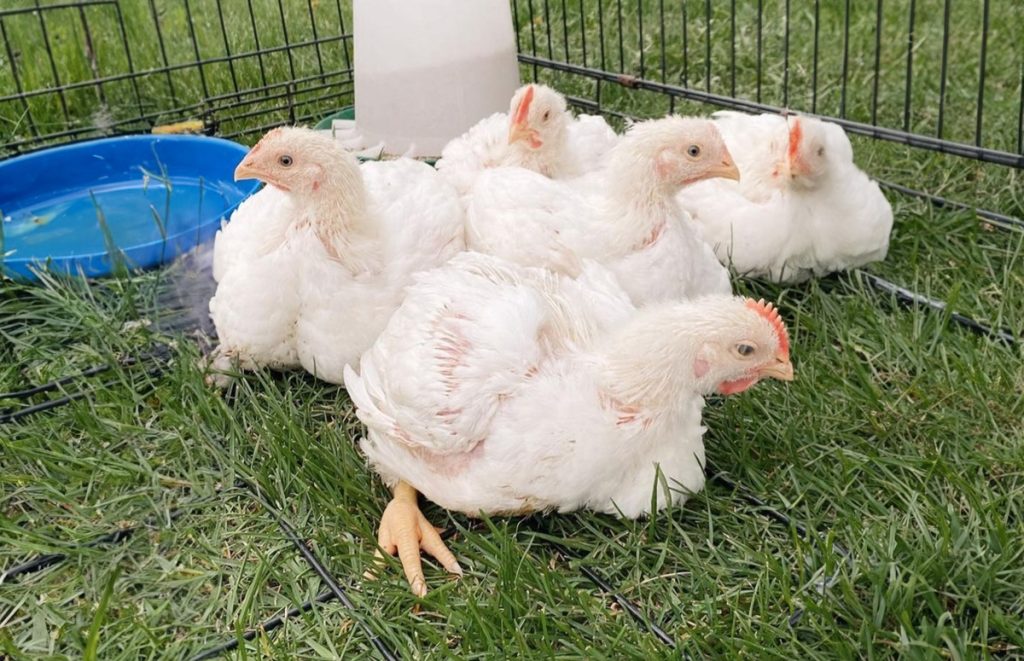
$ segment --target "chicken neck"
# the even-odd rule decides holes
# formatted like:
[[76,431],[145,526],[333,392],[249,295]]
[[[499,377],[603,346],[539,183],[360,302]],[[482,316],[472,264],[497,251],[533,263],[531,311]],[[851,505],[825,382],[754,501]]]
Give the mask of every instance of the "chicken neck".
[[303,199],[302,224],[308,224],[330,257],[344,265],[353,273],[375,269],[380,262],[379,247],[379,229],[370,212],[362,175],[357,165],[350,167],[338,167],[327,173],[323,183]]
[[603,217],[605,226],[603,233],[614,254],[626,254],[643,249],[654,243],[665,229],[667,224],[679,218],[682,212],[674,198],[678,188],[666,185],[648,173],[636,173],[637,167],[629,168],[610,168],[608,172],[610,181],[604,197]]
[[643,309],[627,324],[607,337],[598,349],[599,379],[601,388],[619,403],[650,413],[665,413],[676,410],[688,399],[704,387],[695,371],[704,337],[711,330],[689,316],[686,304],[666,303],[653,305]]
[[548,137],[548,141],[541,147],[536,149],[531,148],[523,142],[516,142],[508,146],[508,156],[505,165],[513,165],[534,171],[552,179],[556,179],[567,175],[568,165],[564,156],[567,149],[567,141],[564,135]]

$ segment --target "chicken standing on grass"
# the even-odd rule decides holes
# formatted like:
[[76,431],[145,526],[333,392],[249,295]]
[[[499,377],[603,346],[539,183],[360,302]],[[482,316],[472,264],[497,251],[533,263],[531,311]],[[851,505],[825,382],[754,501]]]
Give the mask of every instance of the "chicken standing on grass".
[[714,115],[730,149],[737,158],[742,184],[720,181],[700,182],[678,197],[681,205],[693,216],[705,240],[713,247],[719,259],[741,274],[784,282],[794,282],[886,258],[893,219],[892,209],[876,183],[854,165],[851,141],[840,126],[808,117],[771,115],[750,116],[739,113],[721,113]]
[[419,553],[421,547],[458,575],[461,567],[416,506],[416,491],[446,508],[473,516],[587,509],[633,517],[649,513],[658,471],[673,489],[658,496],[658,508],[681,502],[704,485],[704,464],[701,417],[705,394],[739,394],[763,378],[793,379],[787,333],[779,314],[770,304],[731,296],[709,296],[694,301],[656,304],[637,311],[607,269],[587,260],[578,279],[563,278],[544,269],[526,268],[489,256],[469,252],[458,256],[442,268],[418,275],[406,298],[372,348],[363,355],[359,374],[346,370],[346,386],[369,433],[360,445],[374,467],[394,490],[394,499],[383,514],[378,541],[384,552],[398,552],[414,593],[426,593]]
[[470,249],[499,256],[525,266],[541,266],[573,276],[579,267],[575,255],[599,261],[613,271],[635,304],[692,297],[708,293],[731,293],[729,274],[698,235],[696,228],[676,200],[676,193],[693,183],[713,177],[739,178],[729,152],[713,124],[707,120],[674,116],[635,124],[608,154],[603,169],[578,182],[557,182],[520,168],[497,168],[479,176],[471,192],[467,208],[467,244]]
[[574,118],[568,110],[565,97],[547,86],[532,83],[519,88],[512,97],[509,114],[497,113],[482,120],[446,145],[436,168],[464,195],[469,192],[477,176],[485,169],[504,166],[519,166],[550,178],[563,179],[581,175],[595,168],[603,156],[619,138],[601,116],[581,115]]
[[[232,240],[214,263],[222,270],[210,309],[221,342],[213,367],[223,370],[236,358],[243,368],[300,366],[324,380],[341,384],[345,364],[357,364],[359,355],[369,347],[401,300],[413,273],[440,265],[464,248],[464,220],[456,192],[427,165],[407,159],[359,165],[356,159],[338,146],[330,136],[302,128],[280,128],[267,134],[236,169],[236,178],[259,178],[276,189],[265,211],[281,214],[272,218],[246,213],[247,224],[233,227],[234,219],[218,237],[218,242]],[[248,251],[234,261],[226,261],[230,250]]]

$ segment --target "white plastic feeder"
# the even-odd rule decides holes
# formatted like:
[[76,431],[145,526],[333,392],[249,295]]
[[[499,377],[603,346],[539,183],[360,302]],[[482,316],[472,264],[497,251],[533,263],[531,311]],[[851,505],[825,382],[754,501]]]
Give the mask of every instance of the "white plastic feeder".
[[519,85],[519,72],[510,8],[508,0],[354,0],[356,129],[364,145],[382,143],[385,153],[435,158],[450,139],[457,137],[482,118],[498,111],[506,111],[512,94]]

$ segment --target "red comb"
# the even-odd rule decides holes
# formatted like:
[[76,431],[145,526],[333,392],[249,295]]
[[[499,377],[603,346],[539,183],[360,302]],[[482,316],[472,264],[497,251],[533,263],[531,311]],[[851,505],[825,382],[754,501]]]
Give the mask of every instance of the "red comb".
[[523,97],[516,111],[513,121],[513,125],[520,125],[525,123],[529,108],[534,96],[534,85],[528,85]]
[[779,348],[781,353],[784,358],[788,359],[789,355],[789,342],[788,333],[777,308],[774,307],[772,303],[766,302],[763,298],[757,301],[751,299],[747,299],[746,306],[767,320],[771,324],[775,331],[779,341]]
[[790,160],[794,160],[796,158],[799,145],[802,138],[802,126],[799,118],[793,118],[789,132],[788,151],[787,155]]

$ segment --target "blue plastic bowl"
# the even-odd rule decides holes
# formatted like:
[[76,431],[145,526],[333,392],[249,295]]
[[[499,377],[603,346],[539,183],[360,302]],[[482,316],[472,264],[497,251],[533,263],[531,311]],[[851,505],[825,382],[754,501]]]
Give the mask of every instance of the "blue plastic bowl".
[[91,277],[109,275],[121,259],[128,268],[150,268],[168,261],[213,237],[222,220],[261,185],[254,181],[233,182],[233,171],[249,149],[231,141],[209,137],[138,135],[83,142],[37,152],[0,163],[0,214],[2,226],[0,264],[8,277],[35,280],[31,267]]

